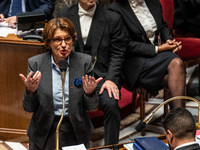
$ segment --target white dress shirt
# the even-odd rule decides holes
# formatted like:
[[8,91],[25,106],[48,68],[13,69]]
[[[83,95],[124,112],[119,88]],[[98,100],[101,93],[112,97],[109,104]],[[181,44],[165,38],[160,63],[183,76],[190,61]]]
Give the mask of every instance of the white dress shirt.
[[81,31],[82,37],[84,44],[86,44],[87,39],[90,29],[94,13],[95,13],[96,7],[96,3],[95,6],[87,11],[83,9],[80,5],[80,2],[78,5],[79,11],[78,11],[80,22]]
[[[53,56],[51,56],[52,70],[52,80],[53,94],[54,110],[54,114],[61,117],[63,108],[63,103],[62,86],[61,73],[59,68],[57,66],[54,61]],[[70,60],[69,56],[67,60],[68,66],[66,72],[65,82],[64,87],[65,91],[64,89],[65,106],[64,115],[67,116],[68,114],[69,97],[69,58]]]
[[[129,0],[129,3],[131,7],[137,18],[143,27],[147,35],[147,36],[153,45],[154,42],[155,36],[155,31],[157,30],[157,26],[155,20],[147,6],[144,0]],[[158,50],[156,46],[155,50],[156,52],[156,54]]]
[[180,145],[174,149],[174,150],[187,146],[194,144],[198,143],[197,144],[199,143],[196,142],[190,142]]

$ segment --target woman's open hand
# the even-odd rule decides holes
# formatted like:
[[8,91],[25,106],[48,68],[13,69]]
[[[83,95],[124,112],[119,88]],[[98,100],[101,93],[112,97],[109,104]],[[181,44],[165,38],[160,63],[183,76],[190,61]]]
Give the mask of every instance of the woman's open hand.
[[19,74],[19,75],[23,81],[26,87],[28,93],[30,93],[30,94],[35,92],[37,89],[38,88],[41,77],[41,72],[39,71],[36,72],[32,78],[31,76],[33,75],[33,71],[32,71],[28,74],[27,79],[23,74]]

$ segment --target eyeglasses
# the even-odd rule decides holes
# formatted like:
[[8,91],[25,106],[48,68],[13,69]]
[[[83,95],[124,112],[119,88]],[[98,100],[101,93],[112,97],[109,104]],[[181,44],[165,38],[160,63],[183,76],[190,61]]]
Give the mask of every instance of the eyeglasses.
[[64,39],[65,45],[66,44],[70,44],[72,41],[72,37],[68,36],[70,37],[66,37],[63,39],[61,38],[53,38],[52,40],[54,44],[59,45],[61,44]]

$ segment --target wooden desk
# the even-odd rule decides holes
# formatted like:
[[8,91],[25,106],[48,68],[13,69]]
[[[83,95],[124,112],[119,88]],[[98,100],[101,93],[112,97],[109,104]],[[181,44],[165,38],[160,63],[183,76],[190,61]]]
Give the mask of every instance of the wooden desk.
[[[112,149],[113,146],[112,145],[109,145],[105,146],[92,148],[86,149],[89,150],[101,150],[102,148],[102,150],[106,148]],[[120,150],[127,150],[122,146],[125,144],[135,142],[133,141],[124,143],[116,144],[119,149]],[[163,140],[164,143],[167,143],[166,136],[165,135],[161,135],[157,137],[158,139]]]
[[18,39],[15,35],[9,35],[5,38],[0,38],[0,140],[4,141],[27,142],[28,138],[26,135],[26,131],[30,120],[31,114],[24,111],[22,104],[22,99],[25,87],[18,73],[27,74],[27,59],[35,55],[45,52],[44,45],[38,42],[34,42],[24,41],[22,39]]

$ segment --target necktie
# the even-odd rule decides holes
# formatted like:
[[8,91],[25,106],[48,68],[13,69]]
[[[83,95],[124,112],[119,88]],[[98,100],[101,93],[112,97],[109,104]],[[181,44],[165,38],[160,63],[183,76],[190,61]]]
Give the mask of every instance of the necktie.
[[17,13],[22,12],[22,0],[13,0],[11,11],[11,16],[15,16],[16,14]]
[[86,15],[84,16],[88,16],[93,17],[94,13],[94,11],[90,12],[79,10],[79,11],[78,13],[80,17]]

